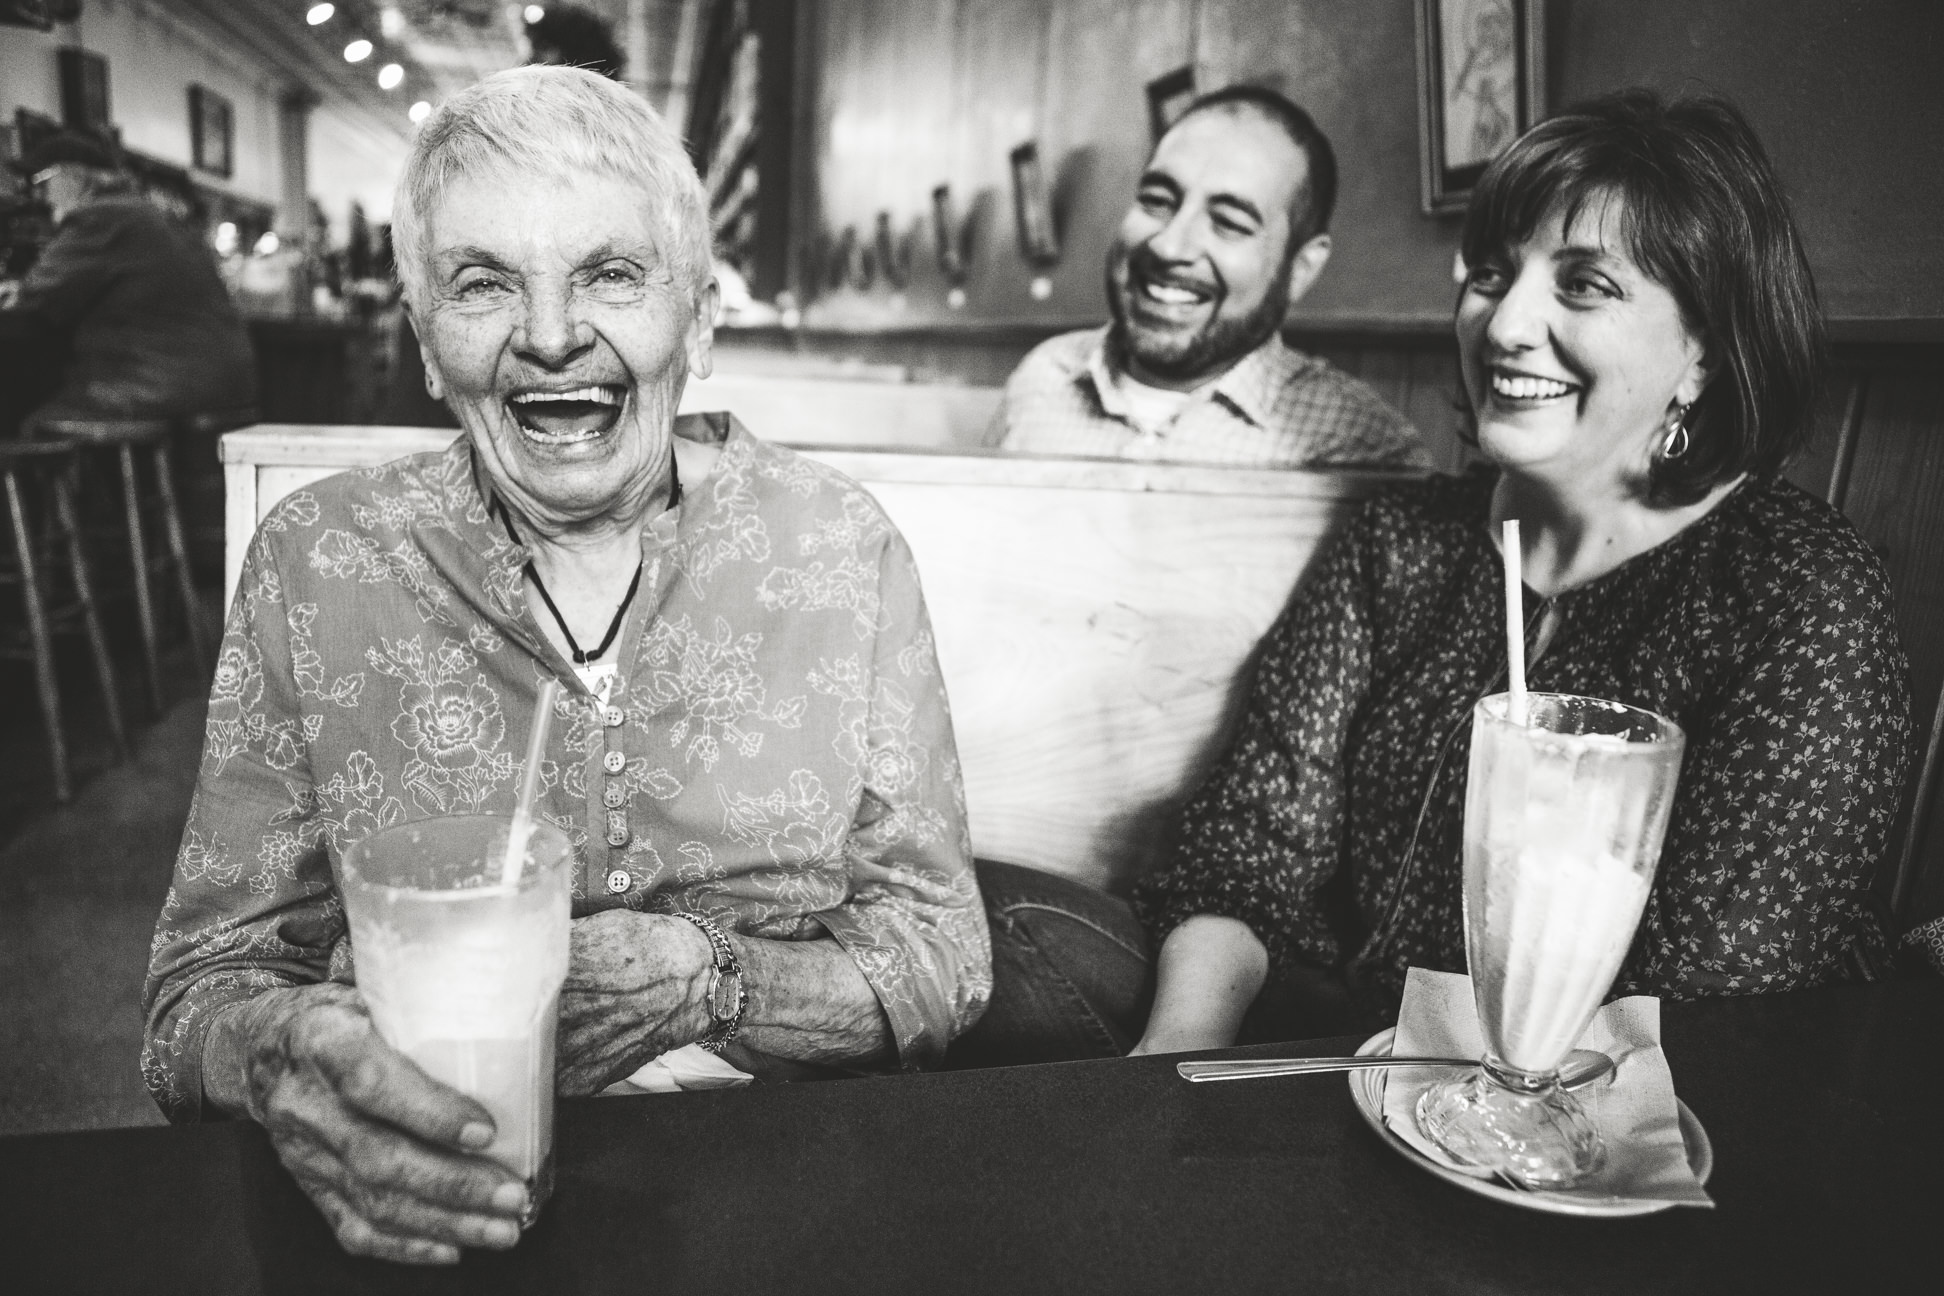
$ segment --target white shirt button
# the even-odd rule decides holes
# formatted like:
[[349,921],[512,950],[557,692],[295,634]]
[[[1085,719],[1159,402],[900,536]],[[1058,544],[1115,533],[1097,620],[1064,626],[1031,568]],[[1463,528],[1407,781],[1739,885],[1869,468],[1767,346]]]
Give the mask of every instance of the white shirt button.
[[603,768],[609,774],[619,774],[625,769],[626,763],[625,753],[616,750],[606,752],[603,758]]
[[603,710],[603,719],[606,726],[612,728],[621,726],[625,719],[625,712],[618,706],[608,705]]
[[625,869],[616,869],[609,872],[606,877],[606,886],[608,891],[613,894],[621,894],[626,892],[632,887],[632,877]]

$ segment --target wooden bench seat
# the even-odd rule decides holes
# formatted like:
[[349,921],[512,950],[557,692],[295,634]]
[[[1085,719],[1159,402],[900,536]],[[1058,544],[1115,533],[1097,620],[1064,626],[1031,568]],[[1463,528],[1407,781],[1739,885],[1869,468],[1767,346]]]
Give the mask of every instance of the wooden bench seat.
[[732,410],[753,430],[788,428],[789,445],[973,450],[982,447],[1002,397],[1001,388],[888,381],[884,379],[738,372],[719,369],[711,378],[686,384],[679,412]]
[[[1312,474],[963,454],[799,447],[864,484],[881,502],[912,546],[921,571],[952,704],[976,851],[983,857],[1024,863],[1122,890],[1147,868],[1167,810],[1196,783],[1243,667],[1325,535],[1353,502],[1388,478],[1383,474]],[[233,596],[242,556],[258,521],[288,492],[334,472],[445,446],[455,434],[445,429],[266,425],[226,436],[222,449],[229,483],[227,594]]]

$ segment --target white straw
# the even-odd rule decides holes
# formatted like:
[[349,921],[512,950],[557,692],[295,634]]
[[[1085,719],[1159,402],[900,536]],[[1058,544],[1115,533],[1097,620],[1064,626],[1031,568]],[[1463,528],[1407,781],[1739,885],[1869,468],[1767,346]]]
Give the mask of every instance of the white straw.
[[540,773],[559,687],[557,679],[548,678],[540,687],[526,755],[526,765],[511,824],[502,871],[501,885],[512,887],[518,883],[533,830],[533,809],[537,795]]
[[1508,655],[1508,720],[1522,727],[1527,724],[1527,710],[1524,623],[1522,603],[1522,554],[1519,525],[1517,519],[1506,519],[1502,527],[1502,548],[1506,601],[1506,631]]

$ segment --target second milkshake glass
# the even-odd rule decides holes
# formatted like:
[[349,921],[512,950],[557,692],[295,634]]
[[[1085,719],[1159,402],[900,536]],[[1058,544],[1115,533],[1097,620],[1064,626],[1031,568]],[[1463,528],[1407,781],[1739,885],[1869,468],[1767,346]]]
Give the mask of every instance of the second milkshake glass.
[[1527,1188],[1564,1188],[1598,1168],[1605,1154],[1597,1132],[1575,1098],[1559,1087],[1557,1069],[1604,998],[1628,950],[1649,896],[1673,802],[1685,741],[1678,725],[1650,711],[1589,697],[1530,692],[1524,726],[1509,719],[1510,695],[1488,696],[1475,706],[1464,825],[1464,910],[1468,963],[1487,1053],[1478,1071],[1427,1089],[1415,1113],[1424,1135],[1457,1161],[1492,1171]]

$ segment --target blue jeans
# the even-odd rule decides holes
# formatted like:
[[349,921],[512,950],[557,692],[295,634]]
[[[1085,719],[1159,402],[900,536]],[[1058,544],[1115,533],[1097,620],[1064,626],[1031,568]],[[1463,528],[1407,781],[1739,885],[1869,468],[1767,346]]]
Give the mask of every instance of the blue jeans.
[[[1055,874],[1015,865],[978,860],[976,867],[991,932],[994,983],[986,1014],[947,1051],[946,1067],[969,1068],[1122,1056],[1140,1039],[1154,998],[1155,960],[1146,932],[1125,900]],[[1350,986],[1339,971],[1324,967],[1292,966],[1280,969],[1261,990],[1242,1023],[1238,1043],[1266,1043],[1370,1033],[1395,1023],[1395,1004],[1384,995]]]
[[1152,999],[1154,973],[1146,934],[1127,901],[1069,879],[1032,868],[981,860],[976,865],[991,932],[994,983],[991,1001],[980,1021],[949,1048],[947,1067],[999,1066],[1124,1055],[1140,1038]]

